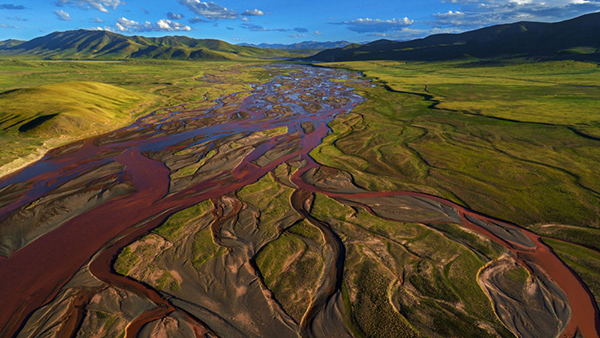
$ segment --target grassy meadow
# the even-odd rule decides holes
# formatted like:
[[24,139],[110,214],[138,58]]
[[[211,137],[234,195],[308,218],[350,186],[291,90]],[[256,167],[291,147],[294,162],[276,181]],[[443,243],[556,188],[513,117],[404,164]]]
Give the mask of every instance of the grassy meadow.
[[[350,171],[358,184],[371,190],[405,190],[420,191],[446,198],[485,214],[516,223],[551,239],[544,239],[570,267],[583,279],[598,300],[600,296],[600,276],[597,272],[600,234],[600,103],[600,68],[597,64],[571,61],[531,63],[527,62],[470,62],[410,63],[383,61],[322,64],[328,66],[360,71],[379,86],[359,91],[367,100],[347,116],[338,118],[329,125],[333,131],[311,154],[319,163]],[[432,225],[442,231],[446,236],[488,255],[481,247],[455,230]]]
[[147,114],[156,109],[211,100],[225,94],[250,89],[250,84],[260,82],[269,77],[269,71],[259,67],[250,67],[258,61],[247,62],[217,61],[212,62],[136,60],[124,61],[62,61],[42,60],[21,57],[0,59],[0,149],[0,176],[40,157],[48,149],[82,138],[116,129],[130,124],[137,117]]
[[544,242],[550,246],[557,254],[584,282],[588,287],[594,296],[597,303],[600,303],[600,279],[597,272],[600,271],[600,253],[571,243],[550,239],[544,239]]
[[[346,248],[343,284],[345,312],[355,337],[378,336],[417,337],[422,336],[455,336],[486,337],[497,336],[481,328],[483,322],[501,336],[511,336],[497,319],[486,296],[479,286],[475,276],[486,263],[478,255],[498,258],[504,250],[486,239],[469,238],[472,234],[449,224],[436,225],[441,231],[432,229],[430,225],[394,222],[379,218],[359,209],[355,210],[321,194],[317,194],[311,213],[317,218],[328,223],[342,239]],[[467,238],[472,247],[463,244],[454,237]]]
[[[529,227],[537,224],[554,223],[596,228],[600,227],[600,173],[597,169],[600,156],[600,105],[600,69],[596,64],[570,61],[536,63],[462,62],[428,63],[410,63],[376,61],[337,63],[323,65],[360,71],[379,86],[359,91],[367,100],[346,117],[338,118],[330,125],[334,132],[311,154],[321,163],[350,171],[360,185],[375,190],[417,190],[444,197],[483,213]],[[576,228],[571,228],[570,239],[584,241],[587,234],[584,227],[578,237]]]

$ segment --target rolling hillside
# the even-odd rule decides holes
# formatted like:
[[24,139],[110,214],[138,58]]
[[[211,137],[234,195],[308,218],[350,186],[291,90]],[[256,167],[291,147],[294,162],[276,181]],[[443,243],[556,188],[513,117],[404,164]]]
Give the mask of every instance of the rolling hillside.
[[13,47],[18,45],[24,42],[24,41],[17,40],[11,39],[7,39],[9,40],[0,41],[0,49]]
[[293,56],[288,51],[233,45],[223,41],[211,39],[198,39],[182,36],[170,36],[155,38],[136,36],[126,36],[110,32],[101,31],[75,30],[63,32],[55,32],[45,36],[36,38],[26,42],[18,43],[11,40],[0,42],[0,55],[28,55],[51,59],[121,59],[136,58],[159,59],[196,60],[236,60],[246,58],[277,58]]
[[600,60],[600,13],[593,13],[569,20],[556,23],[522,22],[493,26],[458,34],[439,34],[420,39],[404,42],[385,40],[379,40],[363,45],[350,45],[345,47],[323,51],[307,59],[322,61],[387,60],[428,61],[451,60],[471,57],[480,58],[513,57],[537,57],[555,59]]
[[47,150],[65,143],[121,127],[131,122],[135,115],[134,109],[147,97],[113,85],[95,82],[77,81],[24,88],[11,90],[0,93],[0,146],[3,150],[0,154],[0,176],[40,157]]
[[107,125],[111,125],[120,120],[128,120],[132,117],[129,111],[142,97],[135,93],[112,85],[94,82],[66,82],[35,87],[12,90],[0,93],[0,127],[5,134],[19,134],[26,133],[37,136],[52,137],[58,137],[65,134],[88,133]]

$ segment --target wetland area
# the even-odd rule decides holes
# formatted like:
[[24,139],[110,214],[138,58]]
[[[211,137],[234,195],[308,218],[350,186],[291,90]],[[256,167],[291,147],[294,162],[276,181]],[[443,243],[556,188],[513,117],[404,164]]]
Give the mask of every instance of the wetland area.
[[[211,90],[232,80],[216,71],[194,77],[189,87],[155,104],[169,106],[137,118],[128,126],[50,149],[41,159],[0,179],[0,275],[2,336],[219,336],[224,337],[443,336],[511,337],[600,336],[600,318],[594,290],[546,242],[545,232],[516,223],[538,214],[521,215],[499,194],[491,206],[475,202],[494,193],[463,185],[464,196],[454,187],[430,184],[412,185],[408,166],[394,154],[381,170],[384,143],[370,135],[369,104],[393,103],[389,97],[401,97],[409,115],[416,105],[436,117],[388,133],[401,132],[412,142],[424,136],[407,135],[430,127],[452,113],[465,118],[461,107],[444,107],[445,96],[430,93],[439,87],[427,85],[421,94],[410,84],[382,84],[383,74],[371,75],[364,64],[336,65],[332,68],[300,65],[254,65],[245,67],[261,72],[263,80],[217,95]],[[409,160],[416,157],[433,168],[435,158],[405,142]],[[349,146],[350,135],[365,136],[377,149]],[[559,235],[550,236],[554,247],[571,244]],[[56,116],[50,116],[36,122],[42,126]],[[595,247],[574,241],[598,255]],[[381,73],[400,65],[385,64]],[[228,75],[241,76],[228,65]],[[584,142],[599,142],[590,135]],[[178,97],[193,100],[175,102]]]

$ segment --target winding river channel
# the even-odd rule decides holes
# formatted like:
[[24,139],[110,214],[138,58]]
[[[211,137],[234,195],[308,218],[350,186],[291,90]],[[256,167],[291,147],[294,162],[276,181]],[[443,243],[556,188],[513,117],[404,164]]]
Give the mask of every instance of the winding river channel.
[[[173,303],[162,294],[147,285],[117,274],[113,267],[114,259],[122,249],[165,221],[170,215],[206,200],[216,201],[212,227],[216,242],[226,242],[227,238],[218,238],[221,224],[238,213],[242,206],[219,204],[223,197],[257,181],[284,163],[296,163],[298,168],[289,178],[295,189],[290,202],[299,215],[321,230],[328,253],[319,288],[301,322],[282,319],[291,330],[303,336],[311,336],[310,328],[318,313],[325,311],[331,299],[340,291],[345,254],[343,241],[327,224],[312,217],[306,206],[314,193],[324,194],[339,201],[346,201],[382,218],[404,222],[403,216],[381,209],[382,201],[393,204],[403,198],[410,198],[442,215],[439,221],[455,223],[483,235],[504,247],[512,258],[542,282],[548,290],[558,290],[557,302],[564,300],[565,321],[560,326],[565,336],[600,337],[600,319],[597,305],[587,287],[541,240],[539,236],[515,225],[485,216],[438,197],[412,192],[369,192],[356,187],[347,189],[315,183],[311,178],[321,166],[308,155],[330,131],[328,125],[334,118],[348,113],[365,99],[354,92],[355,86],[370,86],[369,82],[350,72],[305,66],[279,66],[274,71],[283,72],[268,83],[255,86],[251,91],[224,96],[197,109],[154,113],[139,119],[131,126],[52,150],[41,160],[0,180],[0,337],[15,336],[24,328],[36,310],[52,302],[66,284],[85,266],[99,280],[113,287],[127,290],[154,303],[155,307],[142,313],[127,326],[127,336],[136,336],[147,323],[179,311],[197,336],[216,336],[215,330],[201,318]],[[72,336],[83,320],[82,308],[93,297],[91,289],[89,294],[80,294],[79,303],[68,310],[58,335]],[[191,166],[195,168],[191,175],[182,172]],[[439,220],[427,218],[422,222],[434,222]],[[269,129],[285,132],[266,133]],[[226,142],[236,145],[224,148]]]

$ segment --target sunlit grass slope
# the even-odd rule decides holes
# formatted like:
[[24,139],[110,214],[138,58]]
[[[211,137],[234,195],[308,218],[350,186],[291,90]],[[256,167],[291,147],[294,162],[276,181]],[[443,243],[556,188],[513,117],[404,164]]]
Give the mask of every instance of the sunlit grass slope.
[[137,103],[145,98],[142,95],[111,85],[94,82],[67,82],[6,91],[0,94],[0,146],[2,150],[0,154],[0,163],[4,164],[16,159],[37,153],[69,141],[108,131],[123,126],[132,120]]
[[94,82],[65,82],[67,83],[54,84],[14,90],[0,94],[0,104],[2,116],[0,127],[4,132],[13,133],[26,133],[32,136],[49,137],[57,137],[65,134],[74,136],[94,130],[100,130],[118,125],[124,120],[128,120],[130,116],[129,110],[141,96],[130,91],[111,85]]

